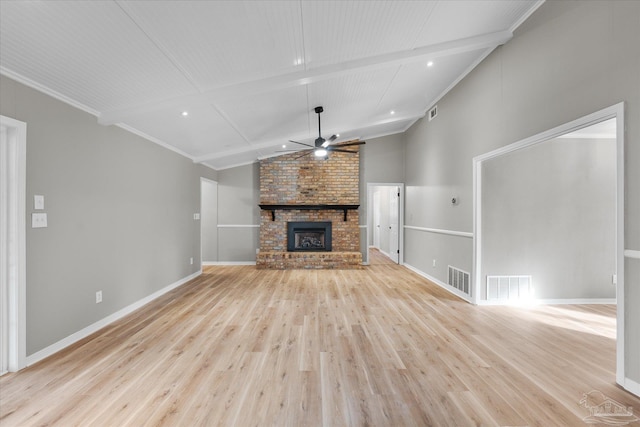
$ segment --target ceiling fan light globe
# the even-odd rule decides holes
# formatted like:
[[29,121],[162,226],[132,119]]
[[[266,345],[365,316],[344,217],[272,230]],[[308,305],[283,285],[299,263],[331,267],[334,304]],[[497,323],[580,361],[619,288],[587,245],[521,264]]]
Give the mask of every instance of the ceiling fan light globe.
[[320,148],[321,149],[317,149],[314,151],[314,155],[317,157],[324,157],[328,155],[327,150]]

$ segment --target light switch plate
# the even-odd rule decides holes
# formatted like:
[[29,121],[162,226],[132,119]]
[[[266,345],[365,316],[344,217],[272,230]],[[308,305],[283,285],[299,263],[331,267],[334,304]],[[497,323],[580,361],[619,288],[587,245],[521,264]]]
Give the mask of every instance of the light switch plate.
[[45,213],[32,213],[32,228],[46,228],[47,226],[47,214]]
[[42,195],[34,195],[34,209],[39,210],[45,209],[44,208],[44,196]]

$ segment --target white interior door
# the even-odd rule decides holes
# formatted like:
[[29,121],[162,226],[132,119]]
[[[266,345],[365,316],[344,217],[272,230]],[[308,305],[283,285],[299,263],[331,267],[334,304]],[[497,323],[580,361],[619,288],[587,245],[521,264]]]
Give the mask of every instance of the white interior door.
[[399,218],[399,191],[398,187],[392,187],[388,193],[389,197],[389,255],[392,260],[397,263],[399,262],[399,232],[398,228]]
[[218,192],[218,183],[201,177],[201,219],[200,223],[201,229],[201,260],[203,264],[214,262],[218,262],[218,208],[217,204]]
[[375,191],[373,195],[373,222],[374,226],[373,231],[373,247],[380,248],[380,191]]

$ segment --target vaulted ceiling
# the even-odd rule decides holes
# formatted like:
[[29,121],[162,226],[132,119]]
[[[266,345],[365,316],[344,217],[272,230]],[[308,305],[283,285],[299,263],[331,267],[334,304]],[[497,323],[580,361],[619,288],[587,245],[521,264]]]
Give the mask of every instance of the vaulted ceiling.
[[365,139],[405,131],[489,53],[512,37],[512,32],[542,3],[538,0],[338,1],[0,1],[0,72],[94,114],[100,124],[120,126],[216,169],[248,163],[286,148],[304,148],[287,142],[292,139],[310,144],[317,136],[317,117],[313,110],[318,105],[325,107],[322,117],[323,137],[339,134],[338,140]]

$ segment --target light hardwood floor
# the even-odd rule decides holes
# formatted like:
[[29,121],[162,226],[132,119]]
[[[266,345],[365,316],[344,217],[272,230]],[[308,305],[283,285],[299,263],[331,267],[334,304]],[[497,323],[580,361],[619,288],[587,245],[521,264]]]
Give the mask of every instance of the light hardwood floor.
[[19,373],[0,377],[0,425],[4,427],[52,425],[69,426],[437,426],[493,425],[510,426],[584,426],[589,411],[578,404],[584,393],[596,390],[640,414],[640,400],[615,385],[615,306],[477,307],[462,301],[409,271],[374,253],[371,266],[362,270],[282,271],[259,271],[251,266],[207,266],[203,275],[67,349]]

